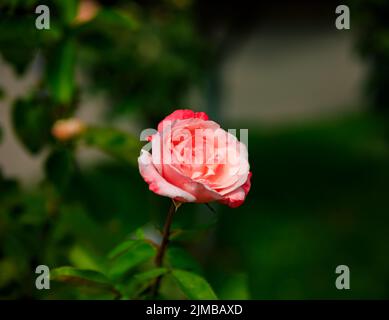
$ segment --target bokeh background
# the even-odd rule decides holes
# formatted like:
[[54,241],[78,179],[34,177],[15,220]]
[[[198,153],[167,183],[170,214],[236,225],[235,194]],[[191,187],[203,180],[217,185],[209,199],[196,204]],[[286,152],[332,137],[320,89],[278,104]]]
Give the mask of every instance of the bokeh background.
[[[57,119],[73,116],[93,125],[116,128],[138,137],[143,128],[153,128],[167,114],[180,107],[205,111],[225,128],[249,129],[249,155],[253,175],[252,188],[245,204],[235,210],[214,204],[215,213],[203,205],[185,204],[176,216],[175,227],[184,232],[172,242],[174,263],[204,275],[221,299],[246,299],[389,298],[389,134],[389,3],[383,0],[345,1],[351,12],[351,30],[337,30],[335,25],[337,1],[293,1],[280,4],[243,0],[236,2],[196,0],[106,1],[102,0],[38,1],[51,7],[50,30],[36,30],[35,25],[37,1],[4,0],[0,8],[0,298],[95,298],[93,294],[79,293],[65,286],[39,292],[35,287],[35,267],[40,264],[56,267],[66,265],[94,269],[111,248],[142,226],[153,236],[153,227],[162,225],[170,200],[150,193],[134,164],[137,154],[129,148],[130,163],[108,155],[94,146],[90,147],[56,142],[49,130]],[[349,266],[351,273],[351,290],[337,290],[335,268],[343,264]]]

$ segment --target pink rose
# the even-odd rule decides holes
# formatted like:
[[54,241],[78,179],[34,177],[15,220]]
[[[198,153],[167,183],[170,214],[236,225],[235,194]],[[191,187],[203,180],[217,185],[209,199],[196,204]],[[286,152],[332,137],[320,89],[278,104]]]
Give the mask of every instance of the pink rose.
[[209,120],[207,115],[203,112],[194,112],[190,110],[176,110],[159,123],[157,133],[149,137],[152,142],[152,153],[142,149],[141,154],[138,160],[140,173],[145,181],[149,184],[149,189],[157,194],[168,197],[180,202],[208,203],[214,200],[232,207],[238,207],[243,203],[251,185],[250,181],[251,175],[246,146],[233,135],[220,128],[218,124]]

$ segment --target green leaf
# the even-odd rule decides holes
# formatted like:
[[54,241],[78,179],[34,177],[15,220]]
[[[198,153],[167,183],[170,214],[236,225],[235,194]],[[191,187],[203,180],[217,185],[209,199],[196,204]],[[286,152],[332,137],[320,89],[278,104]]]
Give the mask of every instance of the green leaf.
[[147,282],[167,273],[169,269],[165,268],[157,268],[136,274],[134,277],[138,282]]
[[142,145],[138,138],[126,133],[114,129],[108,128],[104,128],[90,127],[80,136],[80,141],[91,147],[97,148],[104,152],[117,158],[123,161],[125,161],[137,166],[137,159],[139,155]]
[[136,239],[140,240],[144,240],[145,238],[144,230],[141,226],[141,228],[139,228],[135,231],[135,235]]
[[122,285],[121,291],[125,293],[129,298],[139,298],[139,295],[147,289],[151,285],[154,280],[170,271],[166,268],[156,268],[147,271],[136,274],[130,279],[129,283]]
[[18,75],[21,75],[26,72],[36,53],[39,45],[39,33],[35,26],[35,17],[33,14],[23,15],[6,15],[2,9],[0,9],[1,16],[0,21],[0,30],[8,30],[8,32],[0,32],[0,49],[2,58],[10,64]]
[[151,285],[154,280],[161,276],[165,274],[169,271],[167,268],[157,268],[136,274],[133,278],[129,286],[129,292],[131,292],[133,297],[136,297],[140,295],[147,287]]
[[51,119],[48,108],[45,104],[35,99],[25,99],[23,100],[18,100],[14,103],[12,113],[12,121],[16,136],[29,151],[34,154],[39,152],[48,141],[50,137]]
[[72,267],[62,267],[51,270],[50,275],[50,280],[71,284],[76,286],[89,287],[107,290],[113,292],[117,291],[110,282],[108,278],[101,273],[96,271],[76,268]]
[[114,254],[111,253],[110,256],[115,256],[111,263],[109,274],[112,278],[116,279],[121,277],[125,275],[129,271],[133,268],[155,256],[156,251],[155,247],[148,243],[143,241],[135,241],[128,245],[124,250],[119,253],[119,250],[115,250]]
[[38,226],[43,224],[47,219],[47,200],[44,195],[37,192],[31,192],[24,194],[19,203],[23,209],[20,213],[19,222],[28,225],[33,225]]
[[67,24],[71,24],[74,19],[76,15],[79,1],[75,0],[68,0],[66,1],[62,1],[58,2],[63,21]]
[[172,275],[185,295],[190,299],[197,300],[213,300],[217,299],[217,298],[213,290],[209,284],[205,279],[200,276],[190,272],[182,270],[173,270]]
[[74,39],[65,39],[58,44],[58,45],[50,54],[51,59],[48,66],[48,86],[53,97],[58,103],[66,105],[70,104],[73,98],[75,86],[75,81],[74,76],[75,72],[76,52],[76,45]]
[[74,161],[73,155],[70,150],[63,148],[53,150],[49,155],[45,163],[45,170],[47,178],[51,182],[56,186],[59,191],[64,191],[69,184],[69,183],[75,170]]
[[133,15],[128,11],[108,9],[109,8],[105,8],[101,10],[96,18],[99,24],[104,26],[114,28],[124,28],[130,30],[134,30],[138,29],[140,25],[140,21]]
[[143,227],[139,227],[141,228],[136,229],[134,233],[134,239],[129,239],[122,242],[109,252],[108,257],[109,259],[113,259],[119,255],[132,248],[137,242],[142,241],[148,242],[145,237]]
[[94,255],[83,247],[76,245],[69,252],[69,260],[71,261],[72,265],[76,266],[78,268],[92,270],[96,271],[103,272],[103,267],[101,261]]
[[167,251],[167,252],[166,256],[168,264],[174,269],[182,269],[195,272],[196,273],[201,273],[201,268],[197,261],[186,251],[180,247],[176,247],[170,246]]
[[121,243],[112,250],[108,255],[109,260],[110,259],[113,259],[124,252],[131,249],[135,245],[137,241],[135,240],[130,240],[127,240]]

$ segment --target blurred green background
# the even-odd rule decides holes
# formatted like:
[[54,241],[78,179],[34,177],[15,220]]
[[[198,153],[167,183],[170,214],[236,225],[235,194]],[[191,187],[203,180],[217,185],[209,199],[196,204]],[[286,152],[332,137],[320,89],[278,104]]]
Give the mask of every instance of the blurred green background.
[[[42,264],[55,268],[65,265],[97,270],[109,251],[141,227],[153,239],[156,228],[162,226],[170,201],[150,192],[134,164],[139,152],[136,144],[105,128],[117,128],[137,140],[142,129],[155,127],[162,118],[176,109],[187,108],[205,111],[224,128],[249,128],[249,156],[253,175],[252,188],[244,204],[236,210],[214,204],[215,214],[204,205],[187,204],[180,208],[173,227],[180,231],[173,240],[168,258],[171,264],[204,275],[220,299],[246,299],[389,298],[389,187],[389,138],[388,134],[389,86],[389,3],[381,0],[347,1],[351,11],[351,30],[337,30],[334,24],[337,1],[295,1],[279,5],[243,0],[238,4],[204,0],[118,1],[29,1],[5,0],[0,6],[0,299],[27,298],[106,298],[100,294],[75,290],[69,286],[53,284],[51,291],[35,289],[35,266]],[[75,116],[102,129],[92,132],[79,143],[55,141],[50,130],[57,119]],[[342,263],[350,267],[351,290],[337,290],[335,268]],[[35,9],[39,2],[50,7],[50,30],[37,30]],[[179,291],[168,294],[181,299]]]

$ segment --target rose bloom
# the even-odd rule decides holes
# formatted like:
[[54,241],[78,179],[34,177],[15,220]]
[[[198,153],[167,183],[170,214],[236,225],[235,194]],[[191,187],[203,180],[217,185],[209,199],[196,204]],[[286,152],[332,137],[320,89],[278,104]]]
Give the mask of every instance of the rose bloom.
[[152,154],[143,149],[138,159],[140,174],[149,185],[149,189],[159,195],[168,197],[180,202],[187,202],[206,203],[214,201],[233,207],[239,207],[244,201],[251,185],[250,181],[251,175],[246,146],[233,135],[220,128],[218,124],[213,121],[208,120],[208,116],[203,112],[194,112],[190,110],[176,110],[159,123],[158,132],[149,137],[152,142]]

